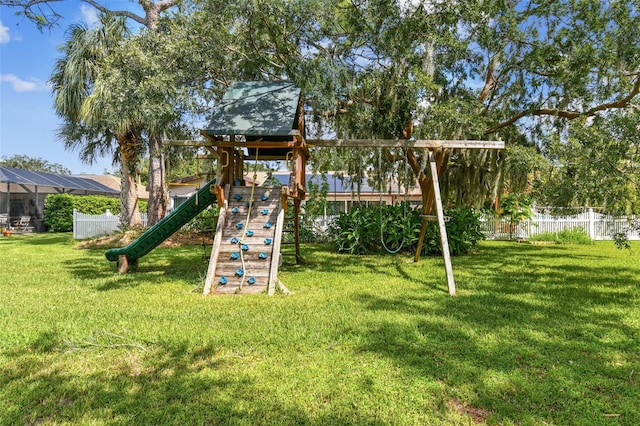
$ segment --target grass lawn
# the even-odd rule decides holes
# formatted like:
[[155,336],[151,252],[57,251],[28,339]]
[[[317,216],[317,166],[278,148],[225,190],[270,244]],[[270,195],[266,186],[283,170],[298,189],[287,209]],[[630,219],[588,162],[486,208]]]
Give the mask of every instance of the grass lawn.
[[415,265],[408,256],[351,256],[334,254],[323,246],[303,246],[308,265],[296,266],[288,256],[279,276],[294,295],[201,296],[202,283],[206,270],[202,247],[159,248],[141,260],[137,272],[119,276],[100,250],[78,250],[69,235],[47,234],[0,237],[0,424],[123,424],[314,424],[428,425],[432,424],[605,425],[640,425],[640,243],[632,243],[632,252],[618,251],[610,241],[593,244],[541,246],[502,242],[483,242],[477,254],[453,259],[458,298],[448,296],[443,264],[440,258],[425,258]]

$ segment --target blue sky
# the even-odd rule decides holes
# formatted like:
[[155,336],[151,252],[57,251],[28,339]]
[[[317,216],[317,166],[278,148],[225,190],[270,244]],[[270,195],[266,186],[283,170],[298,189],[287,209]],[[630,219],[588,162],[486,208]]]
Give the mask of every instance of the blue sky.
[[[65,33],[69,25],[76,23],[86,23],[90,25],[96,20],[96,10],[87,4],[76,0],[65,0],[64,2],[54,3],[56,11],[64,17],[56,28],[39,31],[34,24],[23,17],[15,15],[16,9],[0,6],[0,156],[25,155],[36,158],[42,158],[52,163],[61,164],[75,174],[84,173],[102,174],[105,170],[114,171],[110,158],[102,158],[92,165],[82,164],[76,152],[65,150],[63,144],[56,135],[60,122],[54,111],[51,93],[47,83],[55,62],[60,56],[59,47],[64,43]],[[127,9],[136,11],[136,4],[126,0],[101,2],[114,9]]]

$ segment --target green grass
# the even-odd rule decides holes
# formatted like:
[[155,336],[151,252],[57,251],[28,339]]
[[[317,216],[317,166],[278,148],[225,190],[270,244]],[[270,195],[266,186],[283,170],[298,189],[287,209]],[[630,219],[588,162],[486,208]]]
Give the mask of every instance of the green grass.
[[92,425],[171,424],[362,424],[385,425],[468,424],[640,425],[640,244],[633,242],[631,252],[617,250],[613,244],[535,246],[503,242],[483,242],[477,254],[453,259],[458,298],[449,298],[441,259],[425,258],[415,265],[408,256],[351,256],[334,254],[321,246],[303,246],[309,265],[297,266],[286,256],[280,277],[294,295],[200,296],[206,266],[201,247],[160,248],[142,259],[137,272],[119,276],[100,250],[77,250],[67,234],[0,237],[0,424],[88,424]]

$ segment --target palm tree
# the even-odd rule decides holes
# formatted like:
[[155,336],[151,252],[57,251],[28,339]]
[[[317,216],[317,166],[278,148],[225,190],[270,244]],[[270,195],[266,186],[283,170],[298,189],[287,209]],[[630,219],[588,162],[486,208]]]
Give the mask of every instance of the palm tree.
[[94,85],[99,76],[101,62],[130,35],[125,23],[125,18],[102,13],[98,27],[89,28],[85,25],[75,25],[69,28],[67,39],[62,49],[63,55],[56,63],[50,79],[56,112],[64,121],[59,133],[67,148],[79,150],[81,159],[90,163],[97,157],[109,153],[113,154],[114,162],[120,162],[122,173],[122,183],[120,200],[121,208],[121,226],[125,228],[142,225],[137,200],[137,192],[135,173],[140,157],[141,138],[135,128],[114,128],[107,126],[101,118],[102,111],[87,107],[87,101],[94,90]]

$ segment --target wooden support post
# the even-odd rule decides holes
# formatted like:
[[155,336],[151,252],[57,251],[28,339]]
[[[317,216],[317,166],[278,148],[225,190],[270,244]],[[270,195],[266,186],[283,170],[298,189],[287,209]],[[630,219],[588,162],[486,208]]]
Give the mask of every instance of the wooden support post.
[[[419,261],[428,225],[428,220],[424,217],[432,212],[434,204],[434,188],[432,184],[433,180],[428,177],[420,168],[420,166],[412,150],[407,150],[407,160],[414,171],[419,177],[419,182],[422,193],[423,205],[423,218],[417,246],[414,258],[414,263]],[[438,150],[436,154],[437,171],[439,176],[447,166],[449,154],[445,154],[445,150]],[[426,154],[432,156],[430,152]]]
[[295,249],[295,253],[296,263],[299,264],[304,263],[304,259],[302,257],[300,253],[300,212],[301,200],[297,198],[294,198],[294,212],[293,210],[294,218],[294,229]]
[[284,186],[281,187],[280,198],[281,208],[283,209],[285,213],[288,211],[288,201],[289,191],[288,187]]
[[421,228],[419,236],[419,238],[416,250],[414,257],[414,262],[418,262],[420,258],[421,252],[426,234],[428,224],[428,220],[425,216],[426,212],[426,208],[423,209],[423,214]]
[[234,163],[233,170],[233,180],[232,185],[236,185],[236,181],[240,182],[240,186],[244,184],[243,180],[244,178],[244,161],[241,154],[241,150],[233,149],[233,159]]
[[278,214],[274,236],[271,260],[267,288],[267,295],[273,295],[275,291],[275,287],[279,281],[277,274],[278,268],[280,263],[281,253],[280,253],[282,237],[282,231],[284,223],[284,211],[282,208]]
[[134,269],[138,266],[138,259],[135,259],[129,260],[126,255],[122,254],[118,257],[118,263],[117,261],[118,269],[118,273],[121,274],[125,274],[130,271],[129,270],[130,267]]
[[129,264],[128,258],[124,255],[119,255],[117,263],[118,269],[118,273],[123,274],[128,272]]
[[438,166],[434,154],[431,152],[430,159],[430,167],[436,211],[438,220],[439,230],[441,241],[441,245],[447,278],[449,293],[452,296],[456,296],[456,292],[453,274],[450,254],[446,229],[438,176]]
[[224,189],[222,185],[216,185],[211,188],[210,187],[210,192],[213,191],[212,193],[216,195],[217,205],[219,209],[223,207],[225,203],[225,193]]

